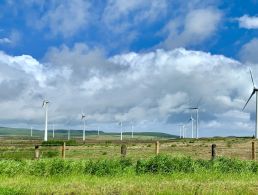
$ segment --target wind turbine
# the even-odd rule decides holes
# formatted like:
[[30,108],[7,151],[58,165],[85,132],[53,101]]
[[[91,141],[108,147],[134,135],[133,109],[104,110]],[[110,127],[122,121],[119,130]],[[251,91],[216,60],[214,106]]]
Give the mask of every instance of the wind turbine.
[[179,124],[180,130],[180,138],[184,138],[185,136],[185,125],[183,124]]
[[195,110],[196,112],[196,139],[200,138],[199,137],[199,129],[198,125],[199,121],[199,109],[198,105],[195,107],[188,108],[191,110]]
[[131,122],[131,136],[132,140],[134,136],[134,128],[132,120]]
[[258,139],[258,114],[257,116],[258,108],[258,94],[257,92],[258,90],[255,86],[252,74],[251,69],[249,69],[250,74],[253,86],[253,89],[251,94],[244,107],[243,106],[243,111],[254,94],[256,94],[256,119],[255,134],[255,138]]
[[68,140],[70,140],[70,129],[69,127],[68,134]]
[[47,132],[48,134],[47,130],[48,132],[48,107],[49,101],[45,99],[44,101],[43,99],[43,102],[42,107],[45,108],[45,128],[44,137],[44,141],[47,141],[48,137]]
[[187,137],[186,136],[185,125],[182,125],[183,134],[183,138]]
[[31,125],[31,130],[30,134],[31,132],[31,138],[33,135],[33,130]]
[[182,127],[181,129],[182,125],[178,125],[179,127],[180,134],[180,138],[182,138]]
[[55,135],[54,123],[52,126],[52,129],[53,139]]
[[99,135],[99,127],[97,128],[98,132],[98,137]]
[[81,116],[81,120],[83,120],[83,141],[85,141],[85,131],[86,127],[85,129],[86,124],[85,119],[86,121],[86,115],[82,112]]
[[123,133],[122,129],[123,125],[122,126],[122,121],[119,122],[120,128],[120,139],[122,142],[123,138]]
[[193,139],[194,135],[194,118],[192,117],[192,113],[191,116],[189,120],[191,123],[192,137]]

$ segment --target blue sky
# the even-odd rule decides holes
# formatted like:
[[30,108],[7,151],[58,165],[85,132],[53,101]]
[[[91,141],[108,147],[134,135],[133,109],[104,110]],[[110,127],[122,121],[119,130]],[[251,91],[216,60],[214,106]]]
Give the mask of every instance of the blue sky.
[[[119,54],[124,52],[131,51],[139,52],[153,49],[167,38],[167,34],[162,32],[169,21],[179,17],[184,17],[191,9],[186,7],[192,7],[192,9],[199,9],[212,8],[217,10],[223,15],[215,33],[205,40],[195,45],[187,45],[187,49],[203,50],[217,54],[222,54],[228,57],[238,58],[238,52],[245,43],[257,36],[257,30],[241,29],[236,19],[246,14],[252,16],[257,15],[256,11],[257,1],[229,1],[191,1],[197,3],[185,3],[188,1],[160,1],[165,2],[163,7],[157,9],[158,16],[150,22],[147,18],[135,22],[140,15],[148,11],[149,6],[139,3],[139,7],[136,5],[117,16],[114,17],[114,21],[106,22],[104,13],[111,1],[81,1],[86,3],[85,10],[80,10],[86,13],[85,19],[78,19],[78,26],[69,24],[73,22],[72,18],[62,19],[63,16],[58,11],[59,7],[63,13],[72,4],[67,1],[27,1],[27,3],[22,3],[15,1],[7,1],[1,1],[0,11],[1,9],[1,29],[0,33],[1,37],[11,39],[13,35],[13,44],[1,44],[0,49],[14,55],[28,54],[38,59],[43,58],[49,47],[58,47],[63,44],[73,46],[74,43],[81,42],[85,43],[91,47],[103,47],[107,55]],[[54,25],[59,25],[58,22],[68,26],[67,31],[59,29],[55,30]],[[51,13],[60,18],[56,21],[52,21],[41,22],[46,18],[50,18]],[[117,28],[121,28],[121,30],[113,30],[113,24]],[[129,35],[131,38],[127,40]],[[117,40],[122,43],[117,43]],[[128,27],[122,27],[124,25]]]
[[100,126],[104,130],[118,130],[117,121],[134,122],[139,131],[144,130],[178,133],[178,124],[186,123],[191,114],[186,108],[203,99],[200,111],[200,131],[203,136],[224,135],[252,135],[254,127],[254,101],[242,112],[242,108],[252,88],[248,72],[248,67],[252,68],[254,75],[258,75],[258,58],[256,52],[258,48],[258,15],[257,11],[258,1],[254,0],[245,1],[195,0],[191,1],[165,0],[154,1],[144,0],[96,0],[58,0],[46,1],[28,0],[23,2],[12,0],[5,0],[0,2],[0,68],[1,72],[0,89],[5,92],[0,97],[0,112],[7,113],[0,118],[1,126],[33,126],[43,128],[43,113],[39,105],[46,96],[52,103],[50,110],[50,123],[62,128],[70,127],[82,128],[78,116],[82,110],[87,113],[89,128]]

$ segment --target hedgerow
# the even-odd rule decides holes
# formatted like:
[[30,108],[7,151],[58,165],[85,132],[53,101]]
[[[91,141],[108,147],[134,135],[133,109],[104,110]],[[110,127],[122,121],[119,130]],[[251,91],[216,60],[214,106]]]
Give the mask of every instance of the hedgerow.
[[147,159],[141,159],[134,163],[128,158],[97,160],[66,160],[57,158],[34,160],[0,160],[0,175],[13,176],[21,174],[39,176],[51,176],[60,175],[81,174],[103,176],[113,175],[126,173],[129,169],[137,174],[144,174],[148,173],[155,174],[190,173],[199,172],[203,172],[236,173],[258,173],[258,163],[254,161],[246,161],[234,159],[223,158],[219,158],[215,160],[195,160],[189,157],[174,157],[163,155],[158,155]]

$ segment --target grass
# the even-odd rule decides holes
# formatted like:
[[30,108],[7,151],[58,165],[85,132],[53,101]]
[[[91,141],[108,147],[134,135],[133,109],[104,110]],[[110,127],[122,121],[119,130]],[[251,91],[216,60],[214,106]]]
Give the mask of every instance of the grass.
[[[215,161],[196,160],[186,157],[176,158],[172,158],[168,156],[161,155],[148,159],[140,160],[135,163],[128,159],[123,159],[92,161],[49,159],[34,161],[0,161],[0,181],[0,194],[98,194],[256,194],[258,189],[258,178],[257,171],[258,163],[251,161],[245,161],[228,159],[222,158]],[[139,171],[139,161],[141,165],[141,171]]]
[[233,174],[225,175],[217,174],[215,175],[190,173],[192,174],[155,175],[138,175],[130,174],[113,177],[107,176],[102,177],[85,175],[62,177],[55,176],[46,178],[40,177],[19,175],[13,178],[4,177],[0,176],[1,183],[0,184],[0,193],[3,194],[257,194],[258,178],[256,175],[241,175]]
[[[0,148],[0,159],[5,159],[0,161],[0,194],[111,194],[257,194],[258,188],[258,166],[256,162],[247,160],[251,158],[251,143],[253,140],[249,138],[218,138],[214,139],[201,139],[197,140],[185,139],[170,140],[160,141],[160,148],[161,156],[155,157],[155,145],[154,141],[133,142],[127,141],[122,143],[111,140],[107,140],[102,142],[71,142],[66,148],[66,160],[61,159],[61,151],[62,139],[56,143],[52,142],[40,147],[41,155],[41,160],[30,160],[34,158],[34,147],[36,142],[32,140],[23,140],[19,139],[3,140],[9,144],[3,144]],[[217,155],[220,157],[215,161],[209,161],[210,157],[211,143],[217,143]],[[121,161],[120,154],[121,146],[125,142],[127,146],[127,157],[125,161]],[[48,146],[52,144],[60,146]],[[224,156],[229,158],[219,158]],[[238,160],[234,158],[243,159]]]

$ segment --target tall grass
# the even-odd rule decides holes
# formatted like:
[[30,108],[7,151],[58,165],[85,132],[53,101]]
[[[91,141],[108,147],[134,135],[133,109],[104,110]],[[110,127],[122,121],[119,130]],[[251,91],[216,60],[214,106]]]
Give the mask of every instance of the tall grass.
[[189,173],[217,172],[222,174],[227,173],[258,173],[258,163],[251,161],[245,161],[233,159],[219,158],[213,161],[205,160],[194,160],[189,157],[172,157],[164,155],[159,155],[148,159],[139,160],[134,164],[131,159],[126,158],[106,160],[65,160],[56,158],[52,159],[30,160],[0,160],[0,175],[8,176],[21,175],[43,176],[72,175],[95,175],[99,176],[114,175],[126,173],[147,174],[145,173],[158,174]]

